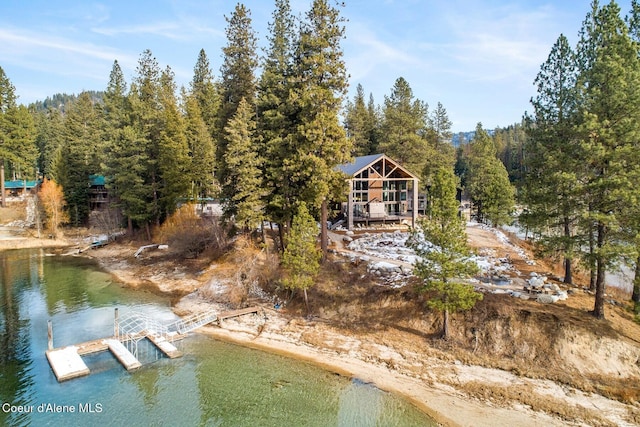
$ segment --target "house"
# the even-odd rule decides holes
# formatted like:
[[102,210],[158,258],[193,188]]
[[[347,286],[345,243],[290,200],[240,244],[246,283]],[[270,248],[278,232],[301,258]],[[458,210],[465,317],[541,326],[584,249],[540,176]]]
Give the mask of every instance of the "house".
[[40,183],[40,181],[32,180],[33,181],[25,180],[13,180],[11,181],[5,181],[4,184],[5,191],[5,195],[11,197],[19,197],[24,195],[29,194],[35,191]]
[[108,189],[106,187],[105,177],[101,175],[89,175],[89,189],[88,193],[89,197],[89,206],[91,211],[97,210],[101,210],[109,208],[109,203],[110,201]]
[[387,222],[399,222],[410,219],[412,226],[415,226],[418,215],[418,177],[384,154],[377,154],[368,156],[356,157],[352,163],[337,166],[339,170],[345,173],[348,177],[349,188],[346,206],[344,213],[347,218],[347,228],[352,229],[356,223]]

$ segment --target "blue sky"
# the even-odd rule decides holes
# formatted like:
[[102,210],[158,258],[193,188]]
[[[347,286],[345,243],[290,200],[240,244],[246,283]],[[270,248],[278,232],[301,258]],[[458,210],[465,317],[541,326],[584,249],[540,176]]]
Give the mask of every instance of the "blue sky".
[[[473,130],[479,121],[488,129],[519,122],[525,110],[531,110],[529,100],[535,93],[534,78],[557,38],[562,32],[575,44],[580,26],[589,8],[590,0],[532,0],[510,1],[486,0],[346,0],[341,14],[347,19],[345,40],[342,45],[350,78],[350,99],[358,83],[381,104],[398,77],[404,77],[409,83],[416,97],[434,107],[438,101],[446,108],[455,132]],[[134,74],[138,59],[143,50],[150,48],[162,68],[169,65],[175,73],[178,85],[188,85],[199,51],[204,47],[216,77],[222,62],[221,49],[226,43],[224,16],[232,13],[236,2],[220,0],[112,0],[108,1],[4,0],[0,2],[0,65],[14,85],[20,102],[27,104],[57,93],[78,93],[83,90],[105,90],[114,60],[118,60],[129,83]],[[263,47],[274,4],[269,0],[248,0],[243,3],[251,10],[253,24]],[[297,13],[305,13],[312,0],[291,0],[292,9]],[[619,1],[624,14],[629,10],[629,1]]]

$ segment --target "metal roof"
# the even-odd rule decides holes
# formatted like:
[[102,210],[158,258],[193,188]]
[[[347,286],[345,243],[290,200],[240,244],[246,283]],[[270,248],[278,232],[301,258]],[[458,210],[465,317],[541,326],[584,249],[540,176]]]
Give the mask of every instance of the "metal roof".
[[105,177],[101,175],[90,175],[89,177],[91,186],[104,186],[105,184]]
[[370,164],[378,160],[384,156],[384,154],[375,154],[373,155],[363,156],[354,158],[354,162],[352,163],[340,165],[338,167],[339,170],[351,176],[355,175],[358,172]]
[[384,154],[376,154],[372,155],[364,156],[354,158],[354,162],[337,166],[339,170],[350,176],[354,176],[359,173],[367,167],[383,158],[385,158],[387,162],[394,164],[397,168],[409,177],[413,178],[418,179],[418,177],[403,167],[395,161]]
[[32,180],[33,181],[26,180],[28,181],[20,180],[13,180],[11,181],[5,181],[5,189],[21,189],[26,187],[27,189],[31,189],[37,186],[38,185],[38,181]]

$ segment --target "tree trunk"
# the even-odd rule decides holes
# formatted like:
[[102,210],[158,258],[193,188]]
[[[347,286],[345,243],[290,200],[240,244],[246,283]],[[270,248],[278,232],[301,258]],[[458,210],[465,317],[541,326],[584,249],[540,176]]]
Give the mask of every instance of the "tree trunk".
[[633,283],[633,287],[632,300],[635,304],[634,305],[634,310],[637,314],[640,309],[640,253],[636,261],[635,272]]
[[565,258],[564,265],[565,263],[565,268],[564,283],[568,284],[572,284],[572,262],[571,258]]
[[589,234],[589,252],[590,258],[589,262],[590,272],[590,276],[589,291],[596,291],[596,275],[597,277],[594,259],[595,244],[592,231]]
[[[604,305],[605,283],[605,268],[603,256],[599,250],[596,257],[596,271],[595,300],[594,309],[592,313],[597,319],[604,319]],[[603,247],[605,239],[606,228],[604,224],[600,223],[598,225],[597,245],[600,250]]]
[[[565,260],[564,264],[565,268],[564,283],[568,284],[572,284],[572,263],[571,254],[568,254],[569,251],[571,251],[571,244],[566,244],[565,248]],[[569,220],[566,216],[564,219],[564,235],[568,242],[570,242],[571,236],[571,230]]]
[[307,290],[305,287],[303,291],[304,295],[305,304],[307,311],[307,315],[310,315],[311,313],[309,305],[308,298]]
[[148,221],[146,222],[145,223],[145,228],[147,236],[148,241],[151,242],[152,239],[150,229],[150,225]]
[[133,223],[131,217],[127,217],[128,232],[129,236],[133,237]]
[[5,181],[4,159],[0,157],[0,206],[5,207],[6,207]]
[[323,199],[321,206],[321,242],[322,258],[322,262],[326,261],[328,253],[328,232],[327,228],[328,212],[328,208],[326,199]]
[[444,313],[443,324],[442,339],[446,339],[445,340],[449,338],[449,311],[445,309],[443,315]]
[[285,248],[284,241],[284,228],[283,224],[279,223],[278,226],[278,230],[279,240],[278,249],[281,254],[284,253]]

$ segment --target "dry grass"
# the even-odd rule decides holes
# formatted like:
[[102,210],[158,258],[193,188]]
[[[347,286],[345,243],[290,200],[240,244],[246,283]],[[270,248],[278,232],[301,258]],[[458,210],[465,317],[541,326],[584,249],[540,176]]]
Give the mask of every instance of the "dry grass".
[[581,406],[568,406],[562,402],[550,396],[541,395],[532,391],[529,386],[517,385],[511,385],[507,387],[488,384],[476,381],[473,381],[461,384],[450,384],[462,389],[471,396],[479,399],[488,400],[497,403],[502,403],[506,401],[518,402],[529,407],[535,411],[541,411],[559,417],[564,420],[575,422],[577,420],[584,422],[591,426],[612,427],[616,427],[616,424],[608,420],[602,415],[600,411],[588,409]]
[[25,212],[26,202],[13,202],[6,207],[0,207],[0,225],[9,223],[18,220],[25,220]]

